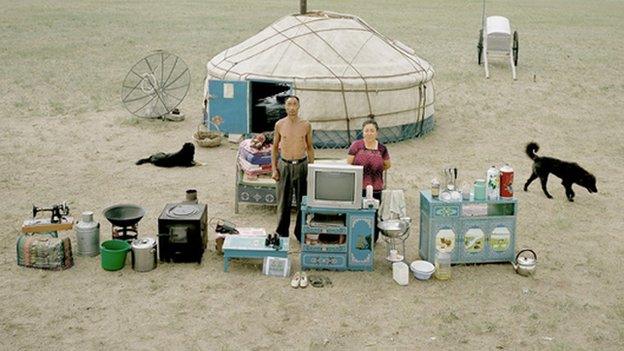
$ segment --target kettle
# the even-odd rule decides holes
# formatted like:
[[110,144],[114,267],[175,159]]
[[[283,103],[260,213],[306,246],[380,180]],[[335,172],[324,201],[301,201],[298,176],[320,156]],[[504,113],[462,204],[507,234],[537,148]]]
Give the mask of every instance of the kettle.
[[[533,250],[529,249],[522,250],[516,255],[515,262],[511,262],[516,272],[517,273],[523,276],[528,276],[534,273],[536,269],[537,261],[537,255]],[[521,254],[526,252],[530,252],[533,257],[528,257]]]

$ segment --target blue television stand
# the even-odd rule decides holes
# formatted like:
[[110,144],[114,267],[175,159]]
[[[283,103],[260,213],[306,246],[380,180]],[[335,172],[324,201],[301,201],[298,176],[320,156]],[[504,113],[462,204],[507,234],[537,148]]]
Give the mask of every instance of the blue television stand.
[[307,197],[304,195],[301,206],[302,220],[301,266],[303,270],[314,269],[368,271],[373,271],[374,251],[374,225],[375,209],[356,209],[313,207],[307,205]]

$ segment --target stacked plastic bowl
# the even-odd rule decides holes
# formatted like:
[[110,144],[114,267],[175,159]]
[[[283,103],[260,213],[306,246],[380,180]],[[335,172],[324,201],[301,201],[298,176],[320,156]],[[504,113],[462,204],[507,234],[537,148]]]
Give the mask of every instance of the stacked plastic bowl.
[[421,280],[426,280],[430,279],[431,275],[434,273],[435,269],[434,265],[429,262],[421,260],[416,260],[418,261],[414,261],[410,264],[410,268],[414,275],[416,279]]

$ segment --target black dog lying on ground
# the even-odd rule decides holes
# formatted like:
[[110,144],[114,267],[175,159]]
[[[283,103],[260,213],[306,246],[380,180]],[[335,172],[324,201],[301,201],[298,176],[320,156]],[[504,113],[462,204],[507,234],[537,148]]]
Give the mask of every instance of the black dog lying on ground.
[[151,163],[156,166],[163,167],[191,167],[196,165],[194,158],[195,146],[191,143],[185,143],[180,151],[173,153],[165,153],[161,152],[154,154],[147,158],[141,159],[136,162],[136,165],[140,165],[146,163]]
[[591,193],[597,193],[596,180],[594,176],[576,163],[572,163],[549,157],[540,157],[535,154],[540,149],[537,143],[533,142],[526,145],[526,154],[534,161],[532,173],[524,186],[524,191],[528,191],[528,187],[536,178],[540,178],[542,189],[547,198],[552,198],[546,187],[549,174],[553,174],[562,179],[562,184],[564,187],[568,200],[572,202],[575,194],[571,187],[574,183],[586,188]]

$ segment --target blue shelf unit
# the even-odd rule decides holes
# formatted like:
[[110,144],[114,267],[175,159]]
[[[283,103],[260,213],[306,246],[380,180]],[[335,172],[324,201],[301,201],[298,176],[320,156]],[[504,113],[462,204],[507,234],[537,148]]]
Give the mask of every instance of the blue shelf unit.
[[367,271],[373,271],[374,251],[374,225],[375,209],[349,209],[312,207],[307,205],[307,197],[303,197],[301,208],[302,220],[301,266],[303,270],[313,269]]
[[437,249],[451,253],[452,264],[473,263],[510,262],[515,259],[516,231],[516,217],[518,210],[517,199],[481,201],[443,202],[432,198],[430,191],[420,191],[420,231],[419,254],[421,258],[433,263]]

